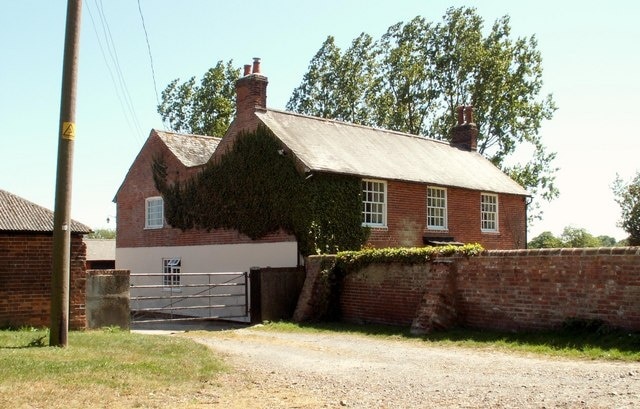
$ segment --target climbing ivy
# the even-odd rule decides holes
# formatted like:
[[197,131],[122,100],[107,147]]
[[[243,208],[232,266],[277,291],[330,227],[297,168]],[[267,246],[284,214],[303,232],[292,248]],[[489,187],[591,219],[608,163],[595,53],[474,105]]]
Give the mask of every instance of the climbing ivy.
[[458,255],[469,256],[474,256],[481,253],[485,250],[480,244],[474,243],[461,246],[454,245],[404,248],[379,248],[365,249],[357,251],[346,251],[337,253],[336,264],[337,269],[346,273],[359,269],[373,263],[391,263],[414,264],[426,263],[438,257],[445,257]]
[[162,157],[154,158],[152,168],[155,185],[164,197],[166,221],[174,227],[184,230],[195,228],[210,230],[220,228],[235,229],[253,239],[258,239],[281,229],[295,236],[299,244],[301,253],[307,255],[360,249],[368,237],[368,229],[361,227],[361,187],[359,177],[322,173],[314,173],[310,178],[297,171],[292,155],[281,155],[282,147],[268,128],[261,126],[254,131],[239,134],[231,151],[222,156],[218,162],[211,162],[196,176],[186,181],[171,183],[167,182],[167,165]]

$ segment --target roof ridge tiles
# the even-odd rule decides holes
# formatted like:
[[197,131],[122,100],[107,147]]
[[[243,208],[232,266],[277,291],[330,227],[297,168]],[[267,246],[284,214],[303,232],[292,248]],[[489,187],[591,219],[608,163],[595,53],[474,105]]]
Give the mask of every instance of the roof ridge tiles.
[[325,118],[309,115],[297,113],[289,111],[269,108],[267,108],[266,112],[274,112],[282,114],[296,116],[313,120],[339,124],[345,126],[354,127],[371,130],[387,134],[393,134],[401,136],[434,142],[443,144],[450,145],[448,141],[433,138],[428,136],[411,134],[409,133],[382,128],[359,124],[349,122],[335,119]]

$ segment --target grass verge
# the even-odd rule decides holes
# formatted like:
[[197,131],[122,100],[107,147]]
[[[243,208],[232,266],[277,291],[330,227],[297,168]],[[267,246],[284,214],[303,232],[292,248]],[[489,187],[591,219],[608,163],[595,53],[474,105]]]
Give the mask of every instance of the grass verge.
[[0,332],[0,407],[47,407],[52,408],[89,407],[164,407],[168,402],[179,403],[184,406],[215,402],[215,396],[202,392],[211,390],[210,386],[216,382],[216,376],[225,370],[223,363],[205,347],[183,338],[135,334],[117,330],[69,332],[69,346],[65,348],[48,347],[48,333],[43,330],[24,330]]
[[409,328],[379,325],[359,325],[335,322],[328,323],[299,324],[288,322],[268,323],[258,328],[264,331],[338,332],[412,341],[435,346],[456,346],[461,347],[498,350],[566,358],[632,361],[640,361],[640,333],[636,333],[594,325],[577,323],[565,326],[562,330],[513,333],[458,328],[426,335],[411,335]]

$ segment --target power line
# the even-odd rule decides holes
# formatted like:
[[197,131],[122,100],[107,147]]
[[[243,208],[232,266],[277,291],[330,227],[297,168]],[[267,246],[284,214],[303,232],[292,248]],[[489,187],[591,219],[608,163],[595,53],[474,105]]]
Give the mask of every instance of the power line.
[[101,20],[107,48],[110,54],[116,70],[117,77],[121,86],[127,107],[131,113],[135,126],[140,134],[142,134],[142,129],[135,110],[126,81],[122,72],[116,48],[106,16],[104,13],[104,9],[102,0],[100,0],[99,13]]
[[[114,41],[113,40],[103,8],[102,3],[98,4],[97,0],[94,0],[94,7],[96,7],[102,28],[103,35],[103,39],[101,39],[89,2],[87,2],[87,8],[101,53],[118,99],[124,116],[130,129],[136,136],[140,142],[143,138],[143,133],[125,80],[119,62]],[[106,46],[110,58],[107,57],[107,52],[104,51]]]
[[160,106],[160,100],[158,95],[157,86],[155,75],[155,71],[154,66],[151,49],[150,45],[149,38],[141,6],[140,0],[138,0],[138,8],[145,36],[151,68],[153,82],[154,86],[154,90],[156,97],[157,105]]

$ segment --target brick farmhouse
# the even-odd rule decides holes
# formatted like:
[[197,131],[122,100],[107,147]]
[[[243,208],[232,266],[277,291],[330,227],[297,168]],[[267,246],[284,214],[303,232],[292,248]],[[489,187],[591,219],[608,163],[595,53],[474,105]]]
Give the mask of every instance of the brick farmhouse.
[[117,218],[116,268],[130,269],[133,274],[140,272],[168,274],[171,268],[183,271],[247,271],[251,266],[290,267],[300,264],[295,237],[280,231],[255,241],[234,230],[181,230],[168,225],[164,218],[164,201],[153,182],[152,159],[159,154],[165,158],[168,174],[172,180],[184,180],[198,173],[207,162],[217,160],[228,152],[240,134],[266,125],[282,146],[282,154],[292,155],[300,172],[310,175],[323,172],[355,176],[361,178],[363,203],[362,210],[363,224],[371,228],[368,245],[375,247],[417,246],[450,241],[481,244],[487,249],[517,249],[526,247],[526,211],[528,192],[476,151],[478,130],[474,123],[471,107],[460,107],[450,142],[267,108],[267,77],[260,72],[260,62],[257,58],[252,65],[245,65],[244,74],[236,83],[236,117],[222,138],[182,134],[153,130],[132,165],[116,195]]

